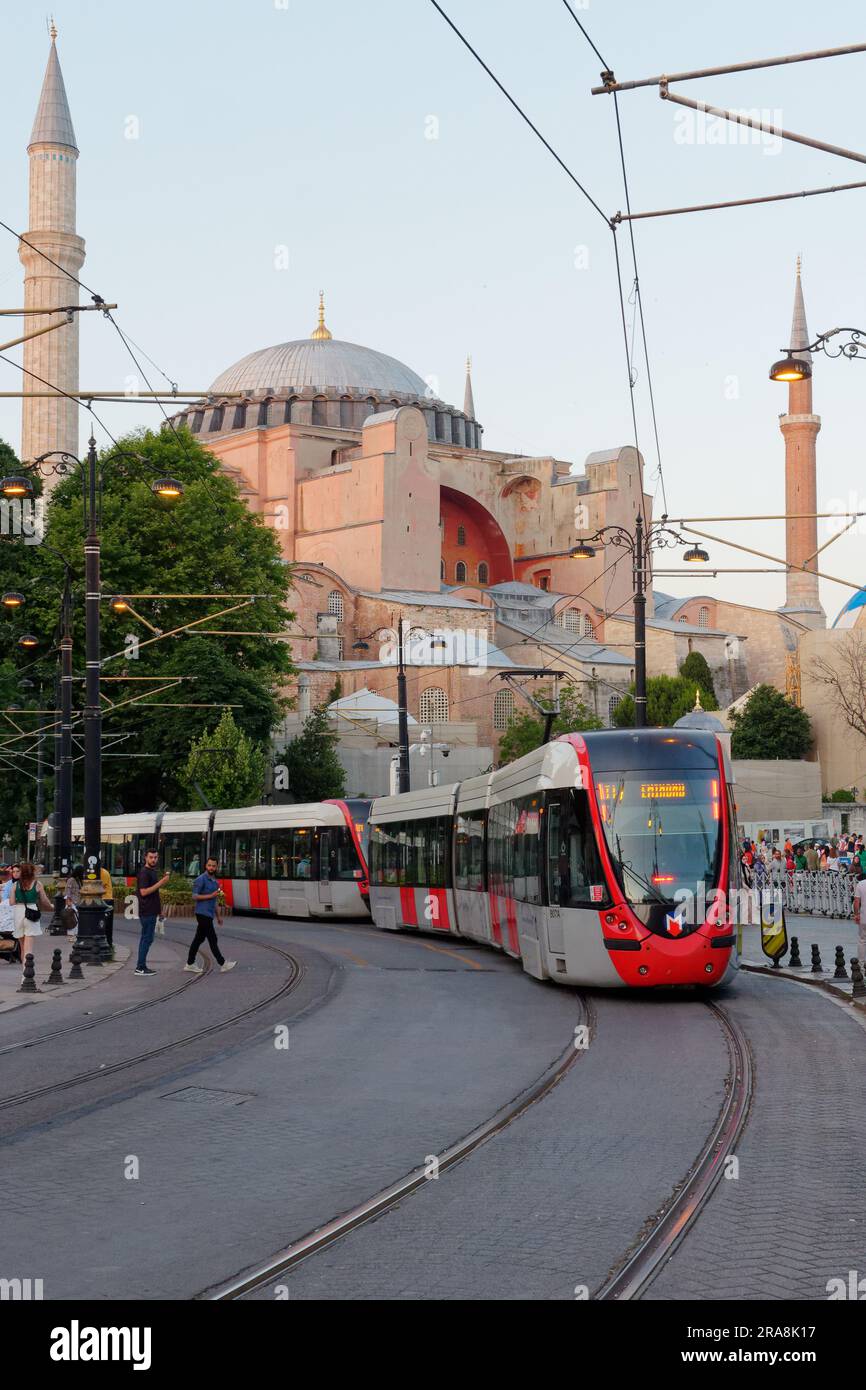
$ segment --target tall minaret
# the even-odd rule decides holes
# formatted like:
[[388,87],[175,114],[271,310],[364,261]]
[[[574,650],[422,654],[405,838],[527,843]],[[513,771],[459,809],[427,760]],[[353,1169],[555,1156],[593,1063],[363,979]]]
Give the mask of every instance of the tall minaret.
[[[52,21],[50,32],[51,45],[39,103],[29,144],[29,228],[25,239],[76,277],[86,257],[84,241],[76,234],[76,165],[78,151],[56,48],[57,31]],[[79,389],[78,315],[74,315],[71,322],[24,344],[24,390],[47,390],[35,377],[73,393]],[[25,398],[22,415],[22,460],[29,461],[50,450],[78,453],[79,407],[68,398]],[[22,241],[18,252],[25,271],[24,308],[42,308],[78,304],[78,286],[47,259]],[[53,320],[52,316],[27,316],[25,331],[45,326]]]
[[[780,428],[785,440],[785,511],[789,517],[816,513],[816,440],[822,421],[812,410],[812,381],[810,377],[801,381],[789,383],[788,413],[780,416]],[[789,569],[786,574],[786,602],[780,610],[810,628],[826,627],[826,616],[820,602],[818,576],[802,570]],[[806,565],[811,572],[818,566],[814,557],[818,548],[817,520],[811,519],[788,519],[786,523],[786,559],[789,564]],[[794,356],[811,364],[811,354],[806,350],[809,342],[798,256],[790,347],[795,350]]]
[[467,418],[474,421],[475,417],[475,411],[471,377],[471,358],[467,356],[466,365],[466,374],[464,396],[464,404],[463,411]]

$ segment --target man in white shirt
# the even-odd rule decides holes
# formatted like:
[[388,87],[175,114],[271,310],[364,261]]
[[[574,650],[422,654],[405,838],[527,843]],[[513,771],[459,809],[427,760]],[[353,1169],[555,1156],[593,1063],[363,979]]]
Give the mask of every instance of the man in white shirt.
[[858,881],[854,890],[853,909],[854,920],[858,923],[858,957],[862,965],[866,963],[866,873]]

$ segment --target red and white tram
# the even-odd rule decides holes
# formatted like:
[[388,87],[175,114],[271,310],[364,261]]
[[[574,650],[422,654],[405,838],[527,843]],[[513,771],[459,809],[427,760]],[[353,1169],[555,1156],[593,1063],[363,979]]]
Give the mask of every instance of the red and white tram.
[[[217,860],[219,881],[229,905],[242,912],[274,914],[294,918],[369,917],[367,850],[369,801],[354,799],[281,806],[255,806],[239,809],[177,813],[169,811],[102,817],[102,862],[114,879],[124,878],[132,886],[147,847],[157,848],[162,869],[191,879],[198,875],[211,855]],[[83,858],[84,821],[72,820],[73,857]]]
[[484,941],[521,960],[524,969],[536,978],[592,986],[719,985],[737,967],[737,927],[730,922],[739,882],[731,767],[721,740],[708,731],[652,729],[568,734],[495,772],[456,785],[375,800],[371,809],[370,898],[374,922],[383,929],[417,928]]

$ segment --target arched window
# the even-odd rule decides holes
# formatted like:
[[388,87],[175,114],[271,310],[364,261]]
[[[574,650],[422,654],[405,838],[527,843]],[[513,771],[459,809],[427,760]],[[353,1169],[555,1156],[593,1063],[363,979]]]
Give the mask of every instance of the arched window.
[[343,637],[337,637],[337,660],[343,660],[344,650],[344,641]]
[[457,530],[457,542],[458,546],[466,546],[466,536],[465,527],[462,525],[458,525]]
[[565,625],[568,631],[575,632],[579,632],[580,616],[580,610],[576,608],[570,608],[566,610],[565,619]]
[[688,624],[688,617],[685,615],[681,615],[678,620],[680,624]]
[[327,405],[325,397],[315,397],[312,403],[312,411],[311,413],[313,425],[327,425]]
[[449,712],[448,698],[445,690],[439,687],[429,687],[421,692],[419,703],[419,720],[421,724],[435,724],[448,722]]
[[583,620],[583,636],[594,637],[595,633],[593,621],[591,615],[585,612]]
[[445,561],[443,558],[440,562],[440,566],[441,580],[444,582],[446,578],[446,568]]
[[619,695],[612,695],[609,700],[608,711],[609,724],[613,725],[615,712],[623,697]]
[[467,568],[464,562],[461,561],[456,564],[455,578],[457,583],[465,582],[467,577]]
[[247,408],[245,402],[235,406],[232,429],[244,429],[246,425],[246,412]]
[[482,585],[487,585],[489,581],[489,569],[486,562],[481,562],[478,566],[478,582]]
[[337,617],[338,622],[342,623],[344,619],[344,601],[341,593],[335,590],[330,592],[328,596],[327,607],[328,613]]
[[701,628],[709,628],[709,610],[706,606],[699,609],[698,622],[698,626]]
[[553,620],[555,625],[559,626],[561,628],[565,628],[566,618],[565,610],[562,610],[555,615]]
[[498,731],[504,731],[513,717],[514,709],[514,696],[511,690],[500,690],[495,696],[493,710],[493,728]]

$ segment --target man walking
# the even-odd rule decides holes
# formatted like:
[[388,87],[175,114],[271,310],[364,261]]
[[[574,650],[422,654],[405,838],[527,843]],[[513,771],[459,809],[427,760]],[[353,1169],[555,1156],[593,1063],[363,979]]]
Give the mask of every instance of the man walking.
[[218,944],[214,920],[221,926],[222,918],[216,905],[220,890],[216,877],[217,861],[212,857],[207,860],[205,871],[197,877],[193,884],[192,893],[195,906],[197,929],[189,949],[188,958],[183,970],[195,973],[202,973],[202,967],[196,963],[196,955],[203,942],[207,941],[211,952],[222,973],[232,970],[237,964],[235,960],[228,961],[223,957]]
[[157,920],[162,910],[160,888],[169,880],[168,871],[160,878],[157,870],[158,852],[154,849],[148,849],[145,854],[145,863],[139,872],[137,880],[137,891],[141,932],[139,945],[137,966],[134,973],[138,976],[153,976],[156,972],[147,967],[147,955],[154,938]]

